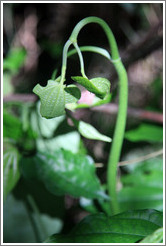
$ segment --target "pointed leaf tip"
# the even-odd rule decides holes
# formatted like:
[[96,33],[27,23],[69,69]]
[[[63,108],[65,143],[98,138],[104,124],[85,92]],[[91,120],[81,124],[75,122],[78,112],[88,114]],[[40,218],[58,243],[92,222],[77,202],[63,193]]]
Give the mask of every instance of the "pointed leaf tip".
[[70,77],[73,78],[71,79],[85,87],[87,90],[93,93],[98,97],[102,99],[110,92],[110,81],[108,79],[99,77],[98,78],[94,78],[90,80],[86,78],[79,76]]

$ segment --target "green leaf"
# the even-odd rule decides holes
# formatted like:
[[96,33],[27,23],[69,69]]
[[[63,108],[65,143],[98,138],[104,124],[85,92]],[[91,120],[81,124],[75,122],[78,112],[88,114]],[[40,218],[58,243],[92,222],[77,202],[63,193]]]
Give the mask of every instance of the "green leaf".
[[86,197],[81,197],[80,200],[80,206],[84,209],[92,214],[93,212],[93,214],[98,212],[98,210],[95,205],[94,202],[94,200],[85,198]]
[[48,119],[44,119],[46,118],[41,117],[40,112],[40,102],[37,103],[37,108],[31,112],[30,121],[31,126],[34,131],[39,135],[37,139],[37,142],[40,137],[40,135],[46,138],[50,138],[54,136],[54,133],[60,124],[65,118],[65,116],[61,116],[56,118]]
[[129,141],[136,142],[140,141],[153,142],[162,142],[163,140],[163,128],[155,125],[147,124],[141,124],[138,128],[128,131],[125,134],[125,138],[129,140]]
[[5,59],[4,60],[3,65],[3,69],[6,70],[10,70],[12,72],[16,72],[20,69],[24,62],[25,61],[26,53],[25,49],[21,48],[14,48],[12,49],[11,49],[9,53]]
[[44,243],[134,243],[142,239],[146,236],[154,232],[154,231],[162,226],[162,213],[155,210],[133,210],[110,217],[108,217],[104,214],[101,213],[99,214],[90,215],[86,217],[67,235],[54,235],[47,239]]
[[138,185],[138,186],[129,187],[125,187],[120,191],[118,193],[118,200],[120,204],[120,211],[124,211],[127,209],[141,209],[154,208],[162,211],[163,203],[163,193],[162,188],[155,187],[151,187]]
[[41,100],[41,103],[40,112],[42,116],[48,119],[61,116],[65,114],[65,97],[64,86],[55,81],[49,80],[46,87],[43,87],[38,84],[34,87],[33,92],[39,96]]
[[91,125],[82,121],[76,121],[74,118],[74,122],[78,129],[79,133],[83,136],[88,139],[97,140],[105,141],[106,142],[111,142],[112,140],[111,138],[104,135],[99,132]]
[[65,91],[65,104],[75,103],[80,99],[81,95],[81,93],[78,87],[74,85],[70,85],[68,86],[64,89]]
[[10,113],[8,113],[5,109],[3,112],[3,137],[9,138],[13,139],[18,140],[22,137],[22,125],[19,119]]
[[149,235],[139,242],[140,243],[162,243],[163,241],[163,228],[160,228],[158,229],[150,235]]
[[[61,219],[47,215],[44,213],[40,211],[40,214],[38,215],[30,210],[26,205],[27,204],[25,201],[21,200],[17,200],[14,196],[10,194],[4,204],[4,221],[3,219],[4,225],[3,229],[4,235],[4,243],[16,243],[18,246],[18,243],[37,243],[41,242],[54,233],[59,233],[62,227],[63,223]],[[37,231],[38,239],[36,238],[35,233],[33,229],[33,225]],[[22,189],[22,193],[24,192]],[[39,222],[40,219],[40,224]]]
[[163,166],[162,162],[163,161],[158,158],[154,158],[156,159],[150,159],[141,163],[137,164],[134,169],[130,169],[131,173],[122,176],[121,179],[123,185],[122,189],[118,192],[118,199],[120,204],[121,210],[122,211],[130,209],[138,209],[153,208],[158,210],[162,210],[163,208],[163,175],[162,166]]
[[3,159],[3,190],[4,200],[5,200],[7,196],[15,186],[18,181],[20,177],[20,174],[18,166],[19,156],[19,154],[16,148],[10,146],[9,145],[5,151],[4,150]]
[[74,81],[82,85],[83,86],[89,91],[93,93],[98,97],[102,99],[110,92],[110,81],[105,78],[94,78],[90,80],[86,78],[79,76],[74,76],[76,77],[71,77]]
[[14,91],[14,85],[12,83],[12,74],[7,72],[3,72],[3,96],[6,96],[12,94]]
[[78,154],[73,154],[72,152],[65,150],[60,150],[53,153],[37,153],[34,157],[30,158],[24,158],[21,163],[21,168],[26,168],[27,164],[33,166],[34,173],[36,169],[38,179],[42,181],[50,192],[56,195],[61,195],[68,194],[77,197],[83,196],[89,198],[104,198],[108,199],[108,196],[104,192],[101,187],[100,183],[95,173],[95,166],[93,161],[90,157]]
[[53,151],[58,150],[61,148],[72,151],[73,153],[77,153],[79,151],[80,135],[77,131],[73,131],[71,132],[57,136],[57,137],[51,139],[47,139],[39,138],[37,140],[37,148],[39,151],[43,151],[43,152],[47,150],[49,151]]

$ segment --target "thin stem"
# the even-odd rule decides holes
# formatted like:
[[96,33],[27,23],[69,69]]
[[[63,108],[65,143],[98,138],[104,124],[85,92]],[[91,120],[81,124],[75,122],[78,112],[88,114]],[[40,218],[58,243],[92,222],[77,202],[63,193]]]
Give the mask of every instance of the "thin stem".
[[112,32],[110,28],[106,22],[101,19],[97,17],[88,17],[82,20],[77,24],[73,30],[72,35],[71,33],[70,40],[73,42],[77,42],[77,38],[80,31],[84,26],[90,23],[96,23],[100,25],[103,29],[108,39],[111,50],[112,55],[112,59],[115,60],[119,58],[119,53],[116,41]]
[[62,62],[61,77],[60,84],[63,84],[65,79],[66,70],[67,64],[67,53],[69,48],[72,43],[70,40],[68,40],[65,45],[63,49],[63,55]]
[[[108,51],[102,48],[94,46],[81,46],[83,47],[79,47],[82,52],[93,52],[101,55],[108,59],[110,61],[111,61],[111,57]],[[69,51],[67,55],[69,57],[77,53],[76,49],[73,49]]]
[[108,163],[107,178],[109,195],[111,196],[112,201],[111,203],[112,213],[115,214],[119,212],[119,208],[118,204],[116,191],[117,175],[117,169],[121,151],[124,135],[125,130],[127,113],[128,93],[128,80],[126,71],[121,61],[120,60],[116,63],[114,63],[114,65],[118,74],[119,78],[119,107],[118,112],[114,134],[112,144],[110,151]]
[[81,72],[83,77],[87,78],[86,74],[85,76],[84,64],[83,57],[80,49],[77,43],[73,43],[74,47],[75,47],[78,54],[80,60]]
[[92,23],[96,23],[100,25],[103,29],[108,39],[112,56],[112,61],[118,74],[119,78],[119,107],[113,139],[112,145],[109,156],[107,175],[108,189],[109,194],[111,198],[111,210],[112,214],[115,214],[119,212],[119,210],[116,191],[117,175],[117,168],[120,156],[123,140],[126,122],[127,109],[128,95],[128,83],[127,74],[119,56],[119,53],[116,41],[112,32],[106,22],[105,22],[101,19],[97,17],[87,17],[79,22],[75,27],[69,39],[73,42],[77,42],[77,37],[81,29],[87,24]]
[[43,237],[43,233],[46,238],[47,234],[46,229],[41,218],[41,215],[39,210],[32,196],[31,195],[27,195],[27,200],[33,211],[36,216],[37,227],[40,234],[40,231]]
[[156,151],[152,153],[146,155],[133,159],[125,161],[119,162],[120,167],[121,166],[124,166],[130,164],[132,164],[144,161],[158,156],[163,154],[163,149]]

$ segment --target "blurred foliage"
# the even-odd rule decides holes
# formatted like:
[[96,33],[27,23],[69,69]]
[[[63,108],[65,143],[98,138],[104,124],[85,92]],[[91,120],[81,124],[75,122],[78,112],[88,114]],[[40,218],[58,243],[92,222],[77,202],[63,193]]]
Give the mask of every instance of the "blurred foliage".
[[5,201],[7,196],[15,186],[17,183],[20,177],[19,166],[18,168],[19,158],[19,153],[17,149],[12,146],[8,144],[7,146],[7,143],[4,147],[3,160],[3,193],[4,201]]
[[163,128],[159,126],[157,126],[150,124],[141,124],[138,128],[131,130],[127,131],[125,134],[125,138],[129,140],[129,141],[136,142],[142,141],[153,142],[163,142]]
[[26,57],[26,53],[25,49],[21,48],[12,48],[9,52],[6,58],[4,59],[3,64],[3,68],[4,72],[6,70],[11,72],[14,73],[18,72],[21,67],[21,65],[22,67]]

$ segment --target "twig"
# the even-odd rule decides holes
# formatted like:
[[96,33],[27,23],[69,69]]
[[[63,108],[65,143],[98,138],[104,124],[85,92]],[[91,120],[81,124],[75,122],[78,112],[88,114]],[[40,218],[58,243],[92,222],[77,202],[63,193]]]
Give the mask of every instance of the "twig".
[[163,154],[163,149],[159,150],[154,152],[141,157],[126,161],[119,162],[119,166],[124,166],[130,164],[141,162],[145,160],[153,158]]
[[[163,114],[156,112],[149,111],[140,109],[136,109],[134,108],[128,107],[128,116],[131,116],[137,118],[146,120],[150,120],[154,122],[163,123]],[[114,103],[109,103],[109,104],[98,106],[90,109],[93,111],[98,111],[110,114],[114,114],[117,113],[118,109],[118,105]]]
[[12,94],[5,96],[3,99],[4,102],[35,102],[37,100],[37,96],[34,94]]

